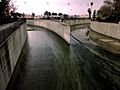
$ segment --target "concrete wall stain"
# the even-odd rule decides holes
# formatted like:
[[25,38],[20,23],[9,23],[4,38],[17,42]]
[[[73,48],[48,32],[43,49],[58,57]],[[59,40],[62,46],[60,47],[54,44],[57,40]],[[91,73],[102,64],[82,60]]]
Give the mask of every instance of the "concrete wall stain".
[[[0,90],[5,90],[8,84],[13,72],[16,65],[16,64],[21,52],[26,40],[27,36],[26,25],[24,24],[22,25],[6,39],[4,43],[3,41],[1,48],[0,46]],[[8,37],[7,33],[6,34]]]

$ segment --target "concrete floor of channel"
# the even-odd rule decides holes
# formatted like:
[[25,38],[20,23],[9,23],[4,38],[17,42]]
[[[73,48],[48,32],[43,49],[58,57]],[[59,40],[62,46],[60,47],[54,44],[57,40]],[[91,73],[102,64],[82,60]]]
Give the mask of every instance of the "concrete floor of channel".
[[[11,80],[11,85],[13,85],[12,89],[8,88],[8,90],[115,90],[119,89],[120,79],[119,74],[120,74],[119,70],[120,56],[107,51],[98,46],[97,44],[90,40],[88,40],[88,38],[85,34],[87,30],[88,29],[82,29],[76,30],[72,32],[72,35],[79,39],[82,43],[81,43],[75,39],[76,38],[71,37],[71,42],[69,46],[62,38],[52,32],[49,31],[38,27],[30,27],[27,29],[32,29],[32,31],[28,31],[28,39],[23,51],[20,57],[18,65],[15,71],[16,75],[15,80],[12,82]],[[117,79],[112,79],[111,75],[116,78]]]

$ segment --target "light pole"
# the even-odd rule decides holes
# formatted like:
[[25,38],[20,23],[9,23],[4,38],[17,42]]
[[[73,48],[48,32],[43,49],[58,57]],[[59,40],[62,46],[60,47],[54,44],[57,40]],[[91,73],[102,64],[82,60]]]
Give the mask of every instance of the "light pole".
[[73,9],[70,9],[70,13],[72,16],[72,12],[71,14],[72,10]]
[[24,3],[25,7],[25,11],[23,12],[26,12],[26,2],[27,4],[26,0]]
[[69,14],[69,9],[70,3],[67,3],[68,7],[68,16],[69,24],[70,26]]
[[61,9],[58,9],[58,13],[60,13],[59,10]]
[[49,6],[49,2],[46,2],[47,8],[48,10],[46,10],[47,12],[47,18],[49,18]]
[[69,15],[69,9],[70,3],[67,3],[68,7],[68,17]]
[[60,13],[58,8],[58,13],[57,17],[59,17],[59,13]]
[[[49,2],[46,2],[46,3],[48,7],[49,10]],[[48,9],[47,11],[49,11]]]
[[91,7],[91,12],[92,14],[92,10],[93,2],[90,3]]

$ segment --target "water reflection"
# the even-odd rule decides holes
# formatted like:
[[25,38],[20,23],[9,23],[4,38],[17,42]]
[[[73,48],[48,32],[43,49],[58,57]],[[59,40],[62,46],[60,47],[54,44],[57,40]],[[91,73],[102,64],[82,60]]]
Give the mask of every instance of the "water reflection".
[[[76,66],[75,60],[74,57],[76,56],[72,55],[72,54],[68,44],[62,39],[53,33],[43,29],[40,29],[40,31],[29,31],[28,34],[28,41],[27,45],[28,52],[23,52],[21,58],[24,59],[23,64],[19,67],[21,67],[21,71],[19,72],[19,76],[14,87],[14,90],[80,90],[80,84],[79,77]],[[26,56],[26,58],[22,58],[25,54]]]
[[[85,75],[83,77],[81,73],[80,79],[81,77],[85,78],[83,80],[82,86],[86,86],[85,88],[83,87],[82,90],[83,88],[86,90],[86,89],[89,90],[93,90],[93,88],[97,88],[97,90],[108,90],[106,89],[113,90],[118,90],[120,89],[119,84],[120,86],[120,79],[119,74],[120,76],[120,71],[119,66],[120,68],[120,63],[119,61],[120,55],[116,55],[107,51],[102,48],[97,44],[90,40],[88,42],[86,38],[90,38],[86,36],[85,33],[88,30],[84,29],[77,29],[79,30],[74,30],[72,33],[73,37],[80,41],[81,43],[82,41],[82,45],[75,45],[75,48],[74,48],[77,55],[75,56],[79,56],[83,57],[79,59],[81,63],[80,65],[81,69],[80,71]],[[78,50],[80,49],[81,51]],[[82,46],[83,44],[83,48]],[[78,47],[80,48],[77,48]],[[90,81],[87,81],[88,80]],[[89,88],[86,88],[87,87]]]

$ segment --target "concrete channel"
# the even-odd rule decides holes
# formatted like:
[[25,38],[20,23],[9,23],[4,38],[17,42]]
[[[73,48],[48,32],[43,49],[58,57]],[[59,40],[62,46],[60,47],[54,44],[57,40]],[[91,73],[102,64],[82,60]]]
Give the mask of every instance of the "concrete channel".
[[[13,76],[15,76],[14,80],[11,80],[10,85],[12,87],[7,89],[10,90],[119,90],[120,88],[120,77],[119,64],[118,64],[120,56],[119,55],[115,55],[105,50],[104,50],[95,44],[92,44],[92,42],[90,42],[83,38],[79,38],[79,40],[82,40],[84,44],[82,44],[78,41],[72,37],[70,37],[70,45],[69,45],[60,37],[54,33],[45,29],[33,26],[30,26],[29,29],[31,28],[32,31],[28,31],[28,40],[22,53],[19,59],[20,62],[18,64],[15,71]],[[72,33],[76,38],[78,32],[77,30]],[[86,33],[86,29],[82,29],[81,33],[84,34],[85,31]],[[114,61],[116,62],[111,62]]]

